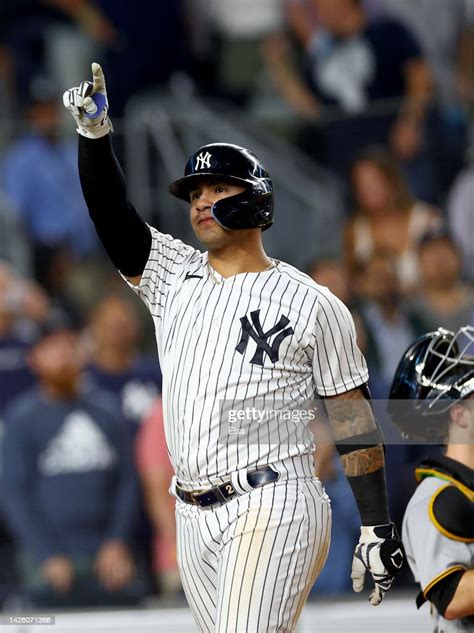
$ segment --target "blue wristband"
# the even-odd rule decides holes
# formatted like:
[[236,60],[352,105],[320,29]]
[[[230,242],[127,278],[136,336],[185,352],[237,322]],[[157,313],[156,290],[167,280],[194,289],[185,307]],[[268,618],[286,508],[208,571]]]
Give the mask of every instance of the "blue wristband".
[[89,113],[84,110],[85,116],[90,119],[98,117],[106,105],[106,98],[104,94],[100,93],[96,93],[91,97],[97,107],[95,113]]

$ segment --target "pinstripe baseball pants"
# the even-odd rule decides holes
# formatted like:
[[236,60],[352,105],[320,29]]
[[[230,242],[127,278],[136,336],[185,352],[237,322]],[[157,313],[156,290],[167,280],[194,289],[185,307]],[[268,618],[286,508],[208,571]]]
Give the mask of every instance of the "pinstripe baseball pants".
[[330,544],[331,517],[330,502],[319,480],[314,477],[297,477],[289,471],[280,480],[249,491],[221,505],[201,508],[178,500],[176,508],[177,528],[178,562],[185,593],[201,632],[218,633],[287,633],[294,631],[306,598],[325,562]]

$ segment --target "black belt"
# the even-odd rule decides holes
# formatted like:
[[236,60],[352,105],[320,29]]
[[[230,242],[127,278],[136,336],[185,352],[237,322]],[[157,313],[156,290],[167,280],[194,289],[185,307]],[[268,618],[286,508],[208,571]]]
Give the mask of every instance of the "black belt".
[[[213,487],[206,492],[192,492],[184,490],[177,483],[175,488],[177,496],[182,500],[187,503],[204,507],[218,503],[223,503],[240,494],[230,482]],[[275,481],[280,478],[280,474],[274,470],[270,466],[266,466],[260,469],[248,472],[246,477],[249,484],[252,488],[257,488],[267,483]]]

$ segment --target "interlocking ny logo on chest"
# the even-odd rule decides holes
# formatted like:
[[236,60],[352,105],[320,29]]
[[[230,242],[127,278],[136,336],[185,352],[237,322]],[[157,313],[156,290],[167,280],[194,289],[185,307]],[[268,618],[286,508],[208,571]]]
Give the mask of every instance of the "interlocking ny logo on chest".
[[[271,362],[276,363],[279,359],[279,353],[280,347],[285,338],[292,335],[294,331],[292,327],[287,327],[290,321],[286,316],[282,315],[277,323],[268,331],[264,333],[260,320],[260,310],[256,310],[250,313],[251,323],[247,316],[241,317],[242,331],[241,337],[239,342],[235,349],[241,354],[244,355],[251,338],[256,344],[256,350],[250,362],[251,363],[263,366],[264,360],[264,354],[267,354]],[[271,344],[268,339],[276,335]]]

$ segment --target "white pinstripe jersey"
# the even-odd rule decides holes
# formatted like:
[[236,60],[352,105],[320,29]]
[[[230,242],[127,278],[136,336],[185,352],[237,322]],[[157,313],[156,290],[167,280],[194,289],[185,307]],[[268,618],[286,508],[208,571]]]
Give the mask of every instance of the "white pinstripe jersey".
[[180,484],[191,489],[200,489],[223,482],[232,471],[259,466],[314,451],[313,439],[307,423],[282,422],[277,427],[277,436],[264,441],[238,443],[231,441],[227,427],[222,426],[222,404],[240,409],[243,403],[257,402],[274,411],[307,402],[318,396],[329,396],[345,392],[367,382],[368,374],[365,361],[355,342],[355,329],[349,310],[326,288],[318,285],[309,277],[286,263],[278,262],[276,267],[257,273],[242,273],[225,279],[210,267],[207,255],[151,227],[152,236],[151,252],[138,287],[129,284],[148,306],[154,320],[158,351],[163,374],[163,404],[165,431],[169,453]]

